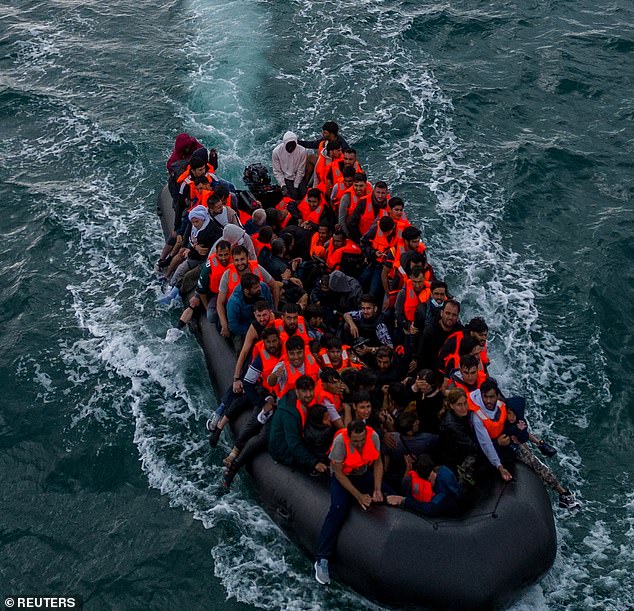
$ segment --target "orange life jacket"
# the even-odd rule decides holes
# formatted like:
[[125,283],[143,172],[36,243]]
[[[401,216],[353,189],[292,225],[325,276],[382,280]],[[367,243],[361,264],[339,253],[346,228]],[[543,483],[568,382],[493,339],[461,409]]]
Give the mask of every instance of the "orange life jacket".
[[417,472],[411,469],[407,474],[411,479],[412,485],[411,492],[411,496],[415,499],[422,502],[430,502],[434,495],[431,482],[419,476]]
[[278,398],[282,397],[288,392],[295,389],[296,381],[303,375],[307,375],[315,379],[318,377],[320,369],[314,358],[307,349],[304,360],[304,373],[301,372],[299,368],[295,368],[288,360],[288,356],[284,356],[281,360],[285,363],[286,373],[287,374],[285,383],[283,388],[277,383],[276,388]]
[[[236,287],[240,284],[241,277],[232,262],[227,268],[229,272],[228,288],[227,293],[227,299],[230,297]],[[259,269],[259,265],[257,261],[249,261],[249,272],[254,274],[259,277],[261,282],[263,278]]]
[[497,405],[499,414],[497,420],[490,419],[481,407],[474,402],[469,395],[467,395],[469,410],[475,413],[482,421],[491,439],[494,440],[498,438],[502,433],[507,417],[507,410],[506,405],[499,400]]
[[327,267],[333,270],[337,270],[341,262],[342,255],[347,254],[362,254],[360,247],[350,239],[347,239],[343,246],[339,249],[335,249],[332,239],[330,239],[327,251],[326,262]]
[[372,439],[374,431],[371,427],[366,426],[366,437],[364,446],[360,452],[351,446],[350,439],[346,428],[340,429],[336,432],[333,442],[339,434],[343,437],[346,453],[342,465],[343,474],[348,475],[352,472],[361,468],[372,464],[379,458],[380,454],[376,448]]
[[229,266],[223,266],[218,259],[216,253],[209,254],[208,260],[210,268],[209,283],[209,289],[211,293],[219,293],[219,287],[222,276]]
[[400,239],[397,229],[388,241],[386,233],[377,225],[377,229],[376,234],[372,241],[372,248],[377,252],[376,258],[377,262],[382,262],[386,259],[390,249],[398,247]]
[[[306,345],[311,341],[309,336],[307,332],[305,320],[303,316],[298,316],[298,326],[295,335],[302,337]],[[277,318],[272,321],[272,325],[277,329],[280,335],[281,340],[284,345],[289,338],[288,334],[284,328],[283,321],[281,318]],[[284,355],[286,353],[284,347]]]
[[303,404],[297,398],[296,400],[295,407],[300,417],[302,432],[304,429],[306,424],[308,409],[304,408]]
[[327,348],[321,348],[319,352],[319,357],[324,367],[331,367],[338,371],[351,367],[357,369],[363,368],[363,364],[357,359],[351,355],[348,351],[350,347],[345,345],[342,348],[342,359],[341,364],[337,367],[334,366],[327,353]]
[[405,317],[409,322],[413,322],[415,317],[415,313],[418,306],[419,305],[428,301],[431,295],[430,288],[426,285],[424,289],[418,294],[416,292],[413,287],[413,283],[411,279],[407,279],[404,289],[405,289],[405,298],[403,308]]
[[[474,390],[473,388],[468,388],[466,384],[452,375],[449,378],[451,382],[448,388],[452,388],[453,387],[461,389],[465,392],[467,396]],[[478,370],[475,385],[475,389],[478,389],[479,389],[482,384],[488,377],[484,370]]]
[[274,368],[278,363],[281,357],[276,357],[270,354],[264,347],[264,341],[260,340],[255,345],[253,349],[253,354],[254,360],[258,356],[260,357],[262,364],[262,372],[261,376],[262,382],[261,381],[263,387],[270,392],[273,392],[273,387],[268,384],[268,377],[272,372]]
[[319,233],[315,232],[311,239],[310,248],[310,255],[318,258],[326,261],[326,250],[324,245],[319,242]]
[[322,214],[326,206],[326,201],[323,193],[320,193],[320,202],[315,210],[311,210],[306,195],[302,200],[298,206],[298,209],[301,215],[303,223],[307,221],[318,225]]
[[334,405],[337,411],[340,412],[342,405],[342,397],[333,393],[329,392],[324,389],[322,380],[320,378],[316,384],[315,388],[314,397],[314,404],[323,404],[323,400],[328,399],[330,403]]

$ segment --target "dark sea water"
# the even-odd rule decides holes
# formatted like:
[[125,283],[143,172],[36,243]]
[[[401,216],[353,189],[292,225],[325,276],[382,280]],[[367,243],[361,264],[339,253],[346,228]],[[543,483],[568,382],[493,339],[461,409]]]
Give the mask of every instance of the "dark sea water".
[[0,5],[0,174],[2,189],[0,224],[0,595],[77,594],[93,609],[319,609],[368,608],[370,604],[340,584],[322,590],[313,580],[310,562],[288,542],[257,505],[248,482],[240,480],[231,496],[216,496],[224,447],[210,454],[203,432],[204,417],[215,402],[200,351],[191,335],[171,344],[163,339],[178,315],[155,304],[159,286],[152,270],[162,239],[154,208],[175,134],[186,130],[220,151],[222,175],[239,183],[245,164],[268,160],[271,149],[288,128],[308,137],[334,117],[357,148],[372,180],[385,178],[423,228],[433,263],[465,304],[465,319],[482,313],[492,326],[492,369],[505,388],[529,396],[532,427],[559,447],[552,467],[576,490],[585,507],[578,515],[555,509],[559,542],[558,558],[551,572],[517,601],[514,609],[634,609],[634,375],[634,83],[634,5],[630,2],[425,2],[400,0],[130,2],[12,0]]

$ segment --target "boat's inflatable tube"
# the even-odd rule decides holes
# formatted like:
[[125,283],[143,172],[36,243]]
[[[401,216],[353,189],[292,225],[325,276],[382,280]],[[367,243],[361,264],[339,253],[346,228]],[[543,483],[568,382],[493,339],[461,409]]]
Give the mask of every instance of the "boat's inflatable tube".
[[[425,519],[402,510],[385,506],[373,507],[367,514],[354,507],[339,536],[335,560],[331,564],[331,575],[369,598],[391,606],[414,608],[469,609],[495,609],[509,603],[521,589],[539,579],[553,564],[556,553],[556,538],[551,503],[542,483],[532,471],[520,464],[514,469],[515,481],[507,485],[496,479],[471,511],[459,519]],[[306,475],[274,462],[267,452],[254,459],[250,471],[264,507],[277,524],[311,555],[316,549],[321,526],[330,505],[329,490]],[[196,334],[203,348],[212,381],[218,393],[222,393],[232,382],[235,356],[228,344],[202,315],[196,322]],[[171,226],[172,207],[170,194],[165,189],[158,200],[164,229]],[[245,422],[244,418],[237,423],[238,430]]]

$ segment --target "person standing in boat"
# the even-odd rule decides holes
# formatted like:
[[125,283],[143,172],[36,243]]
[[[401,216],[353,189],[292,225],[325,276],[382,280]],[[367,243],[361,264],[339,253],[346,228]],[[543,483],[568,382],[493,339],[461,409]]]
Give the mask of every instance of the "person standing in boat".
[[329,570],[329,562],[334,554],[338,536],[352,505],[356,501],[364,512],[373,504],[383,502],[383,466],[381,458],[379,435],[361,420],[353,420],[345,428],[338,431],[333,441],[329,456],[331,467],[330,487],[331,491],[331,504],[321,529],[314,567],[316,580],[323,585],[330,583]]
[[306,191],[306,185],[304,181],[306,161],[306,149],[302,146],[298,144],[298,140],[296,134],[288,130],[284,135],[281,143],[276,146],[272,153],[272,163],[273,173],[282,190],[283,195],[291,198],[297,201],[303,197]]

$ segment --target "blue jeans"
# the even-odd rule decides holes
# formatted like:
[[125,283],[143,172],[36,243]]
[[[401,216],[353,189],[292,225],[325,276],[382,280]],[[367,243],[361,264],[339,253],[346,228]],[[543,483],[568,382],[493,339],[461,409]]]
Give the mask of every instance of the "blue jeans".
[[359,275],[358,280],[364,291],[370,293],[376,298],[379,309],[381,309],[384,293],[383,287],[381,281],[382,267],[368,266]]
[[[353,503],[358,502],[339,482],[334,475],[330,477],[331,500],[331,506],[322,526],[315,559],[319,560],[323,558],[328,559],[333,555],[336,545],[337,538]],[[362,475],[354,476],[348,476],[354,487],[362,493],[372,495],[374,490],[374,480],[371,468]],[[393,494],[389,486],[382,485],[382,491],[386,494]]]

